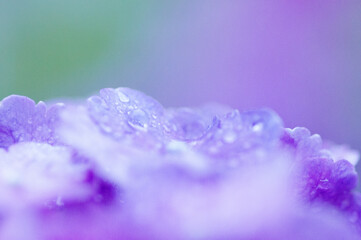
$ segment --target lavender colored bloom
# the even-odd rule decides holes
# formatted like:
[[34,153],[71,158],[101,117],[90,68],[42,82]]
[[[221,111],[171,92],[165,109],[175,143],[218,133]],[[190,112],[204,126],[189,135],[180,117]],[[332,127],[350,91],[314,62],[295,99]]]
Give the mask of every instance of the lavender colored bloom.
[[47,142],[45,143],[53,144],[57,142],[57,136],[53,133],[58,120],[58,111],[62,108],[62,104],[58,104],[53,106],[48,109],[43,101],[36,104],[30,98],[19,96],[11,96],[2,100],[0,106],[0,147],[6,148],[15,143],[22,142]]
[[1,101],[0,112],[0,239],[221,239],[361,239],[361,194],[355,190],[358,179],[355,167],[359,157],[358,153],[346,147],[322,141],[320,135],[313,135],[305,128],[286,129],[281,120],[273,111],[267,109],[242,112],[222,106],[207,106],[199,108],[166,109],[159,102],[140,92],[125,88],[101,90],[99,95],[80,103],[56,104],[48,107],[42,102],[37,104],[25,97],[11,96]]

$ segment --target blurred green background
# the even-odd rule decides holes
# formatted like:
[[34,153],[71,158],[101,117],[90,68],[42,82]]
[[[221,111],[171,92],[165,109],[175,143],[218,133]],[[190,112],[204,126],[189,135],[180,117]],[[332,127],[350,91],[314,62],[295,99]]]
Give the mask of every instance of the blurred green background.
[[110,84],[106,79],[102,79],[101,75],[108,70],[107,64],[125,61],[131,57],[136,47],[136,43],[139,38],[139,29],[143,29],[148,22],[144,20],[152,9],[152,1],[86,1],[82,0],[76,1],[63,0],[59,1],[34,0],[30,1],[0,1],[0,97],[2,98],[10,94],[19,94],[28,96],[36,100],[42,100],[52,98],[88,95],[94,91]]
[[26,95],[37,101],[64,98],[84,98],[105,87],[130,87],[143,91],[157,99],[166,106],[195,106],[208,102],[220,102],[242,110],[263,107],[273,108],[282,117],[287,127],[304,126],[328,139],[341,143],[346,143],[361,151],[361,132],[360,128],[361,106],[361,1],[351,0],[335,1],[313,0],[296,1],[278,0],[272,1],[244,0],[240,1],[228,0],[193,0],[175,1],[153,0],[142,1],[134,0],[109,0],[105,1],[65,0],[58,1],[40,0],[0,1],[0,98],[13,94]]

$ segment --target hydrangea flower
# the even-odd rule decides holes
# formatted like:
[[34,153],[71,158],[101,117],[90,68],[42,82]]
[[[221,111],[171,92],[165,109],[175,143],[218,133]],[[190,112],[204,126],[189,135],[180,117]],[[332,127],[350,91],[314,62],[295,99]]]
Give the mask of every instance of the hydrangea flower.
[[361,195],[356,189],[358,178],[355,168],[360,155],[347,147],[323,141],[319,135],[313,135],[305,128],[287,129],[277,114],[267,109],[241,112],[228,107],[211,105],[198,108],[167,109],[154,99],[138,91],[126,88],[112,89],[108,88],[82,102],[46,106],[43,102],[36,104],[31,99],[20,96],[10,96],[0,102],[0,239],[15,240],[38,239],[251,239],[258,240],[300,239],[361,239]]

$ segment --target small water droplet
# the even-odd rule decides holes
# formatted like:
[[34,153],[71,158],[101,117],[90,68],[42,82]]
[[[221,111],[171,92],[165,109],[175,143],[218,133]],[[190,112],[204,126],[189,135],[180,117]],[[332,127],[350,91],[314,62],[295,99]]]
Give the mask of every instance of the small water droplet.
[[318,188],[321,189],[328,189],[329,187],[329,180],[327,179],[321,179],[318,185]]
[[123,108],[121,106],[117,106],[116,108],[118,112],[123,112]]
[[95,110],[107,109],[109,108],[105,101],[101,98],[97,96],[92,96],[94,97],[89,98],[89,102],[92,103],[92,104],[95,108]]
[[121,102],[126,103],[130,101],[129,97],[124,93],[120,90],[118,88],[117,92],[119,99]]
[[262,131],[263,127],[263,123],[257,123],[255,124],[254,124],[252,128],[254,130],[252,131],[258,132]]
[[165,131],[165,132],[169,133],[171,131],[165,123],[163,126],[163,128]]

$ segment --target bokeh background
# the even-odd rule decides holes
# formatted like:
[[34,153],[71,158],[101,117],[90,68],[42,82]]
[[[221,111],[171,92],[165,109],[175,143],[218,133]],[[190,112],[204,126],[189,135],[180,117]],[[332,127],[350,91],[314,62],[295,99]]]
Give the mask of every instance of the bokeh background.
[[13,94],[27,95],[37,101],[60,98],[86,97],[101,88],[125,86],[141,90],[156,98],[166,106],[197,106],[210,101],[224,103],[243,110],[267,106],[277,111],[288,127],[305,126],[327,138],[339,143],[346,143],[361,151],[361,1],[343,0],[266,1],[256,0],[163,1],[111,0],[104,1],[74,0],[51,1],[45,0],[0,1],[0,98]]

